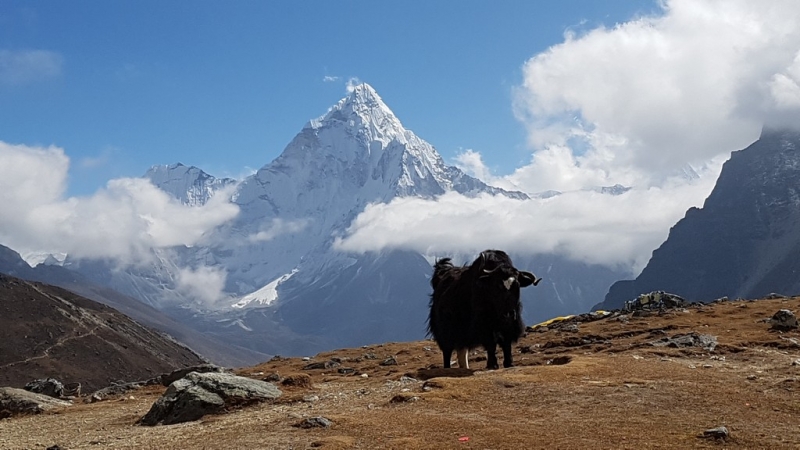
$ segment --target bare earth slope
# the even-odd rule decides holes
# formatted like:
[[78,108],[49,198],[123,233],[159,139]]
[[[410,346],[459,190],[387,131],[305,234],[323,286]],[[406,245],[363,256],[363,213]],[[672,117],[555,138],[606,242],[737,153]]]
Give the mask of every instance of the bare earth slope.
[[178,368],[200,364],[205,361],[191,350],[160,333],[141,325],[110,307],[87,299],[60,288],[0,274],[0,385],[19,388],[37,378],[53,377],[64,383],[80,382],[84,393],[108,386],[114,380],[132,381],[143,380]]
[[[774,332],[764,320],[780,309],[800,310],[800,298],[729,302],[638,316],[621,316],[559,329],[529,332],[516,347],[516,368],[484,371],[483,351],[472,352],[471,363],[477,372],[451,369],[447,377],[440,377],[441,357],[433,341],[391,343],[319,354],[309,360],[282,357],[238,372],[259,379],[277,372],[282,380],[295,380],[294,387],[278,382],[285,394],[278,403],[258,405],[188,423],[169,426],[143,427],[135,424],[165,388],[148,387],[124,398],[93,404],[78,404],[53,414],[0,420],[0,448],[44,448],[57,444],[64,449],[307,448],[487,449],[586,448],[629,449],[666,448],[797,448],[800,443],[800,365],[800,332]],[[334,423],[328,428],[294,428],[301,419],[323,415]],[[704,429],[725,425],[731,434],[726,441],[701,438]],[[327,362],[328,368],[306,369],[307,364]],[[310,387],[296,374],[310,375]],[[711,352],[708,337],[716,337],[716,345]],[[678,336],[673,346],[663,344]]]

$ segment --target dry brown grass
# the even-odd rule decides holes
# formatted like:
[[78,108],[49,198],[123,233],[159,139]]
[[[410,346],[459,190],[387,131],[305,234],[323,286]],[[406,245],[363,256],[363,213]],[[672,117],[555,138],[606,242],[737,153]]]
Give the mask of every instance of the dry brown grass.
[[[169,426],[143,427],[135,424],[164,390],[153,386],[123,398],[94,404],[79,404],[53,414],[0,420],[0,449],[45,448],[56,444],[65,449],[265,449],[269,448],[380,449],[533,449],[762,448],[800,448],[800,366],[791,364],[800,358],[800,332],[774,332],[762,320],[783,307],[800,313],[800,298],[747,302],[732,302],[643,317],[631,317],[628,322],[610,319],[580,325],[579,332],[531,332],[517,345],[516,367],[494,371],[477,370],[472,376],[444,377],[434,368],[441,365],[439,349],[430,341],[394,343],[322,353],[307,362],[299,358],[282,359],[239,370],[239,374],[260,379],[275,372],[294,381],[279,385],[285,394],[279,402],[250,407],[195,422]],[[650,343],[658,338],[691,332],[717,336],[719,344],[713,354],[698,348],[653,347]],[[725,443],[697,437],[704,429],[725,425],[732,435]],[[332,427],[304,429],[294,426],[303,419],[321,415],[333,421]],[[302,370],[309,362],[322,362],[338,357],[342,366],[325,369]],[[471,353],[473,367],[484,367],[480,351]],[[431,377],[428,381],[403,379],[404,375]],[[398,365],[380,365],[393,355]],[[353,373],[338,373],[342,367],[355,369]],[[468,375],[463,371],[453,370],[452,375]]]

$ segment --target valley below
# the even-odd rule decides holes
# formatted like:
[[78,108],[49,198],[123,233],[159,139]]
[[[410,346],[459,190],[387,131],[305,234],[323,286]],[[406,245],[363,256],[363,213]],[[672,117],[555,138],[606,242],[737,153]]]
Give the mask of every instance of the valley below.
[[[485,351],[470,352],[470,369],[441,369],[441,354],[433,341],[393,342],[324,352],[311,357],[278,357],[254,366],[235,369],[237,375],[273,381],[284,393],[277,401],[239,408],[182,424],[149,427],[136,424],[166,388],[152,385],[102,402],[86,403],[79,397],[73,405],[50,413],[0,419],[0,449],[166,449],[311,448],[472,449],[557,448],[561,449],[732,448],[797,448],[800,436],[797,420],[800,409],[800,331],[772,329],[768,319],[779,310],[800,311],[800,297],[729,301],[652,312],[616,313],[595,321],[564,320],[530,330],[515,347],[515,368],[485,371]],[[728,437],[704,436],[704,431],[725,426]],[[319,416],[327,426],[297,426]]]

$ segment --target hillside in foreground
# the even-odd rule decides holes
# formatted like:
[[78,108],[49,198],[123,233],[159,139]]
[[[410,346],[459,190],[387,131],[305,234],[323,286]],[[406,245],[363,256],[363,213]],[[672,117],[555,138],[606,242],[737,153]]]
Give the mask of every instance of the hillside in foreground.
[[[276,403],[256,405],[178,425],[147,427],[135,425],[166,388],[151,386],[114,400],[88,404],[79,403],[54,413],[0,420],[0,448],[46,448],[57,444],[61,449],[309,448],[496,449],[675,448],[797,448],[800,436],[797,420],[800,408],[800,331],[774,331],[766,319],[781,309],[800,311],[800,297],[718,303],[651,313],[619,314],[600,320],[577,324],[566,322],[528,333],[516,346],[516,368],[485,371],[482,350],[470,354],[473,371],[453,369],[441,371],[441,354],[432,341],[392,343],[321,353],[309,359],[281,358],[236,371],[243,376],[274,379],[284,394]],[[304,419],[319,416],[330,419],[331,427],[305,429],[293,426]],[[700,437],[705,429],[726,426],[731,435],[724,441]]]

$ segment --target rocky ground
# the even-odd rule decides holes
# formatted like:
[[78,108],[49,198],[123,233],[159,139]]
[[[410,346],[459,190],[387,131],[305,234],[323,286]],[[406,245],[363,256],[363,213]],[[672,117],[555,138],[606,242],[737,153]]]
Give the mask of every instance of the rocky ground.
[[[560,449],[733,448],[798,448],[800,444],[800,331],[777,331],[765,320],[782,308],[800,313],[800,297],[717,303],[653,313],[622,314],[591,322],[561,322],[529,332],[516,347],[516,367],[485,372],[485,353],[472,351],[470,363],[475,370],[441,369],[441,355],[432,341],[392,343],[322,353],[309,358],[277,358],[254,367],[237,369],[238,375],[274,381],[284,394],[276,401],[234,409],[228,413],[176,425],[142,426],[136,424],[166,388],[152,385],[103,402],[76,404],[53,412],[0,420],[0,448],[5,449],[186,449],[289,448],[506,449],[556,448]],[[725,426],[728,437],[704,437],[705,430]]]

